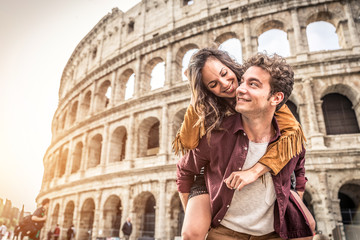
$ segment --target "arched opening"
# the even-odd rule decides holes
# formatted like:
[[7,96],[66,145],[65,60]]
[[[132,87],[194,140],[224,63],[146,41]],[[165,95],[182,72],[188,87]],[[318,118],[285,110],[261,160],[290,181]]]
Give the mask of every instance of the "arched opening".
[[108,80],[102,83],[98,91],[97,99],[96,104],[96,110],[99,111],[100,111],[107,108],[109,105],[111,97],[111,82]]
[[219,49],[227,52],[237,63],[241,64],[243,61],[242,52],[242,48],[240,40],[236,38],[232,38],[223,42],[219,47]]
[[308,41],[309,49],[310,52],[316,51],[329,50],[333,50],[340,49],[339,41],[338,36],[336,32],[336,28],[330,23],[323,21],[318,21],[316,22],[310,23],[306,28],[306,32]]
[[69,124],[72,125],[75,123],[77,115],[78,103],[78,101],[77,101],[72,105],[69,117],[70,118],[69,120]]
[[90,109],[91,97],[91,93],[92,95],[91,91],[89,91],[86,93],[81,106],[82,118],[86,118],[84,117],[88,116]]
[[358,123],[355,112],[354,112],[352,103],[346,96],[336,93],[331,93],[326,95],[321,99],[323,100],[322,107],[326,128],[327,135],[346,134],[359,133],[360,131]]
[[104,236],[107,237],[119,237],[120,231],[122,213],[122,209],[121,202],[120,198],[114,195],[111,195],[106,201],[104,205],[103,215],[104,229]]
[[153,69],[151,73],[151,80],[150,84],[151,86],[151,90],[157,89],[163,87],[165,82],[165,62],[161,62],[157,64],[156,65]]
[[360,223],[360,185],[358,181],[355,183],[347,183],[341,187],[338,193],[338,197],[340,201],[340,205],[342,220],[344,227],[346,239],[359,239],[360,235],[358,231]]
[[78,239],[84,239],[84,240],[93,238],[92,237],[93,232],[94,214],[95,208],[95,204],[93,199],[86,199],[81,209],[80,215],[80,219],[79,232],[77,238]]
[[300,118],[298,112],[297,107],[292,101],[288,100],[286,103],[286,104],[296,119],[299,123],[301,123],[300,120]]
[[184,116],[186,112],[186,109],[182,109],[176,113],[173,120],[172,127],[172,138],[170,139],[175,139],[173,138],[177,135],[176,134],[180,128],[182,123],[184,120]]
[[101,135],[100,134],[96,134],[91,140],[89,146],[89,151],[88,164],[87,168],[90,168],[95,167],[100,164],[101,157],[102,141],[103,140]]
[[173,239],[177,236],[181,236],[181,231],[183,223],[184,215],[184,213],[180,199],[178,194],[174,194],[171,200],[170,217],[170,223],[171,221],[170,228],[170,238]]
[[134,72],[133,74],[131,74],[127,81],[126,85],[125,96],[125,100],[127,100],[133,97],[134,93],[135,76]]
[[160,122],[157,122],[153,124],[150,129],[148,135],[147,151],[147,155],[154,155],[158,153],[159,149],[159,130]]
[[142,236],[147,237],[154,237],[155,233],[155,209],[156,203],[155,199],[153,195],[152,195],[148,197],[145,204],[145,209],[143,221],[143,232]]
[[111,151],[110,162],[119,162],[125,159],[125,151],[126,147],[127,133],[126,128],[122,126],[123,127],[118,127],[113,133],[111,137],[111,143],[110,141],[111,147],[110,146]]
[[195,49],[191,49],[186,52],[182,60],[182,79],[183,81],[188,80],[187,76],[185,76],[184,72],[187,70],[190,60],[193,54],[197,52],[200,49],[193,48]]
[[59,213],[60,205],[58,204],[57,203],[53,211],[53,213],[51,218],[52,220],[51,225],[51,229],[55,229],[56,225],[57,224],[58,224],[59,217]]
[[[62,228],[64,230],[68,230],[66,229],[70,228],[73,223],[73,218],[75,206],[73,201],[71,201],[67,203],[64,213],[64,220]],[[64,236],[66,235],[64,231],[64,234],[61,235]]]
[[82,142],[78,142],[75,147],[75,149],[73,155],[73,159],[71,173],[77,173],[75,172],[79,171],[81,164],[81,160],[82,156],[83,146]]
[[66,169],[66,165],[68,156],[68,149],[66,149],[61,151],[61,155],[59,165],[60,169],[59,170],[59,177],[62,177],[65,173]]
[[150,117],[144,120],[143,120],[139,127],[138,132],[138,156],[141,157],[156,155],[159,151],[159,131],[160,123],[158,119],[153,117]]
[[266,51],[268,55],[269,54],[273,54],[275,53],[283,57],[287,57],[291,55],[289,42],[287,37],[287,33],[282,30],[276,29],[271,29],[261,34],[258,38],[258,51],[261,52]]

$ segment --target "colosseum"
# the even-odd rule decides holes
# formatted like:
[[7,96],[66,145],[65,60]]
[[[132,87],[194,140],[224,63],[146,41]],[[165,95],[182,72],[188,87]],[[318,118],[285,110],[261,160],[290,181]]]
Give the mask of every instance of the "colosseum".
[[[287,104],[302,125],[307,139],[306,167],[308,180],[304,200],[317,221],[317,229],[330,239],[360,239],[360,33],[360,2],[356,0],[256,0],[143,0],[126,12],[115,8],[100,20],[75,48],[63,71],[59,91],[59,104],[52,121],[52,140],[44,156],[44,173],[42,186],[36,202],[48,197],[51,201],[46,224],[42,231],[42,238],[59,223],[61,230],[61,239],[66,239],[66,231],[72,223],[76,226],[76,240],[99,239],[118,239],[123,237],[121,227],[127,217],[131,217],[134,226],[131,239],[179,239],[184,214],[177,191],[175,180],[177,156],[172,151],[171,143],[181,123],[190,100],[189,82],[181,76],[186,63],[185,56],[197,49],[210,46],[221,46],[230,40],[238,42],[242,60],[259,51],[259,37],[274,29],[285,35],[289,49],[287,60],[294,68],[296,77],[294,90]],[[311,50],[311,42],[307,35],[310,25],[323,21],[332,27],[339,47],[333,49]]]

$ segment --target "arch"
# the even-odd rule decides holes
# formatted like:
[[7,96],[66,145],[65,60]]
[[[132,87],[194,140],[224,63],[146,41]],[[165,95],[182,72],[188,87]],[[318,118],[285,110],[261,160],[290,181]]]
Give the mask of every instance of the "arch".
[[181,236],[181,231],[183,223],[184,216],[184,212],[178,193],[174,193],[171,199],[170,206],[169,212],[170,210],[170,239],[175,239],[175,236]]
[[188,80],[188,77],[184,74],[187,69],[191,58],[193,54],[194,54],[199,50],[196,48],[192,49],[191,49],[186,52],[182,60],[182,79],[183,81]]
[[242,51],[242,46],[240,40],[236,38],[230,38],[220,44],[219,49],[227,52],[236,62],[240,64],[243,62]]
[[88,167],[87,165],[87,168],[97,167],[96,166],[100,164],[101,159],[102,141],[103,139],[101,134],[96,134],[91,140],[89,144]]
[[290,45],[288,40],[287,33],[281,29],[270,29],[270,30],[263,32],[258,38],[258,51],[261,52],[265,51],[269,54],[273,54],[275,53],[281,56],[286,57],[290,56],[291,54],[290,49]]
[[344,227],[346,239],[356,239],[351,236],[354,234],[353,224],[357,226],[360,222],[360,194],[359,196],[360,188],[360,183],[358,179],[354,180],[348,182],[341,186],[338,192],[338,197],[340,201],[340,208],[342,220]]
[[109,105],[111,98],[111,83],[109,80],[105,80],[100,86],[97,93],[96,98],[96,102],[95,107],[96,105],[96,111],[100,111],[106,109]]
[[59,177],[62,177],[65,173],[66,169],[66,165],[68,156],[68,150],[66,147],[64,150],[63,148],[60,155],[59,168]]
[[72,105],[69,115],[69,124],[72,125],[75,123],[77,115],[78,103],[78,101],[75,101]]
[[306,29],[306,33],[310,52],[316,51],[329,50],[336,50],[341,48],[339,44],[339,41],[335,26],[330,23],[323,21],[316,21],[318,22],[313,22],[307,25]]
[[57,203],[55,206],[55,207],[53,211],[51,219],[52,219],[51,225],[51,229],[54,229],[55,227],[58,223],[60,205]]
[[143,120],[139,127],[138,132],[138,156],[141,157],[147,156],[154,155],[158,153],[160,144],[159,141],[159,134],[160,122],[157,118],[153,117],[150,117],[144,120]]
[[121,74],[116,85],[116,89],[115,102],[117,103],[121,101],[129,99],[133,96],[134,92],[134,86],[135,74],[133,70],[134,69],[129,68],[124,71]]
[[119,237],[121,224],[122,210],[122,206],[121,201],[119,197],[115,195],[110,195],[105,202],[103,210],[103,221],[104,225],[103,229],[104,233],[103,233],[105,237]]
[[184,120],[184,116],[187,110],[188,109],[184,108],[175,113],[173,120],[172,118],[172,134],[173,138],[172,139],[176,136],[177,131],[180,129],[181,125]]
[[111,136],[110,145],[110,149],[111,153],[109,162],[119,162],[125,159],[126,142],[127,138],[127,132],[125,127],[123,126],[119,126],[121,127],[116,128],[112,134]]
[[91,98],[92,93],[89,89],[89,91],[87,91],[82,102],[81,107],[81,114],[82,116],[80,117],[84,118],[89,115],[90,110]]
[[322,98],[326,95],[332,93],[338,93],[343,95],[347,97],[353,104],[354,105],[359,101],[360,97],[360,92],[359,92],[355,90],[356,88],[349,86],[345,84],[340,83],[338,84],[330,85],[322,92],[321,97]]
[[351,101],[345,96],[341,94],[335,93],[331,93],[326,95],[322,98],[323,102],[322,103],[322,109],[324,116],[325,125],[327,134],[330,135],[343,134],[360,133],[359,125]]
[[74,201],[69,201],[66,205],[64,213],[64,220],[63,224],[62,229],[66,229],[70,228],[73,223],[73,219],[75,206]]
[[93,199],[89,198],[84,201],[84,202],[81,209],[80,216],[79,232],[77,238],[78,239],[91,239],[91,237],[93,233],[94,213],[95,209],[95,203]]
[[134,200],[134,212],[136,217],[135,218],[135,223],[133,224],[137,230],[136,232],[137,234],[136,238],[141,237],[154,237],[155,233],[155,212],[156,202],[155,198],[153,194],[149,192],[142,192],[141,194],[137,196]]
[[82,142],[78,142],[75,147],[73,154],[73,159],[72,164],[71,173],[75,173],[80,170],[82,156],[83,148],[83,144]]
[[184,72],[185,65],[188,66],[188,59],[190,62],[190,60],[189,56],[184,57],[188,53],[188,55],[190,55],[191,51],[189,54],[188,52],[190,51],[194,49],[199,49],[199,46],[195,44],[191,43],[189,43],[179,48],[177,52],[176,53],[175,60],[174,65],[175,63],[175,74],[173,75],[177,80],[178,78],[176,77],[183,76],[182,80],[184,80],[183,72]]
[[151,72],[151,80],[150,82],[151,90],[157,89],[163,87],[165,83],[165,62],[163,61],[158,63],[154,66],[154,67]]

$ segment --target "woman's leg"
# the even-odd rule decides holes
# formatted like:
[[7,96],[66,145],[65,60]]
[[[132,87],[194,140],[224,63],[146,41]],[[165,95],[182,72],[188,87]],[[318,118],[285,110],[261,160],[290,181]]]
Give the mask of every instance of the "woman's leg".
[[186,208],[185,215],[183,223],[182,232],[182,240],[204,240],[209,229],[211,222],[211,216],[210,199],[209,194],[199,194],[201,195],[194,196],[189,199]]

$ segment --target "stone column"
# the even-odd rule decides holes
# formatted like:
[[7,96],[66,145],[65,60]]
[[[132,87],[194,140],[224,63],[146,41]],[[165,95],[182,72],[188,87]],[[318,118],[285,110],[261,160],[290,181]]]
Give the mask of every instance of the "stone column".
[[81,175],[83,175],[86,170],[88,158],[88,132],[85,132],[85,133],[82,137],[83,146],[81,159],[80,168]]
[[164,230],[166,227],[167,222],[166,219],[166,181],[162,179],[159,184],[159,200],[156,207],[156,219],[155,234],[155,238],[161,240],[165,240],[166,238],[166,233]]
[[336,220],[334,219],[332,205],[331,197],[331,193],[329,188],[328,177],[327,171],[323,169],[319,170],[316,170],[314,174],[318,177],[318,181],[316,187],[317,192],[320,200],[313,205],[314,207],[317,224],[317,229],[322,231],[325,235],[332,234],[332,230],[335,226]]
[[70,141],[68,152],[66,167],[65,176],[67,178],[71,175],[71,171],[73,159],[74,143],[74,142],[72,138]]
[[173,85],[173,81],[176,80],[172,77],[173,73],[173,59],[172,55],[173,45],[171,44],[169,44],[167,48],[166,58],[165,69],[165,81],[164,86],[166,87],[170,87]]
[[360,98],[356,100],[357,102],[353,104],[353,108],[358,122],[359,128],[360,126]]
[[354,20],[354,18],[351,11],[351,7],[349,1],[345,1],[347,2],[344,5],[345,15],[346,19],[347,19],[350,36],[351,42],[352,47],[357,46],[359,47],[359,51],[360,50],[359,41],[359,36],[357,32],[356,26]]
[[117,72],[115,71],[113,71],[111,75],[111,97],[109,105],[109,108],[113,108],[116,104],[116,86]]
[[323,101],[322,100],[318,100],[316,101],[315,102],[315,106],[317,114],[318,118],[317,116],[318,122],[319,132],[325,135],[326,135],[326,127],[325,123],[324,116],[322,109],[322,105]]
[[316,113],[315,104],[313,96],[312,85],[312,78],[308,78],[303,80],[304,97],[305,95],[307,99],[306,106],[307,104],[307,110],[309,129],[309,134],[310,136],[312,149],[325,149],[323,134],[320,133],[319,130],[317,118]]
[[82,240],[80,239],[79,238],[79,234],[78,234],[80,231],[80,217],[81,213],[80,198],[80,193],[78,192],[77,191],[76,195],[74,211],[73,219],[74,221],[73,223],[76,230],[75,240]]
[[[299,24],[298,13],[296,8],[295,8],[291,10],[291,17],[294,35],[295,40],[294,45],[295,43],[295,52],[292,53],[292,55],[297,55],[297,60],[299,61],[303,61],[307,59],[306,49],[308,48],[307,43],[306,35],[303,35],[301,32],[301,28]],[[290,44],[292,44],[291,41]]]
[[160,134],[161,138],[160,147],[160,154],[165,154],[165,156],[168,152],[169,139],[168,138],[169,134],[168,133],[169,130],[168,125],[168,105],[165,103],[162,107],[162,113],[161,126],[161,130]]
[[134,91],[133,95],[135,96],[133,97],[138,97],[142,94],[142,90],[143,88],[141,83],[142,71],[142,58],[139,52],[136,57],[135,72]]
[[90,107],[89,111],[89,115],[92,116],[96,111],[96,101],[97,95],[96,90],[97,90],[96,86],[96,82],[94,82],[91,87],[92,88],[91,91],[92,92],[91,97]]
[[95,203],[94,220],[92,234],[92,239],[95,240],[97,236],[101,236],[103,231],[103,230],[100,226],[101,220],[100,222],[101,214],[101,204],[102,194],[102,190],[97,190],[96,196],[95,199]]
[[[131,114],[130,117],[128,127],[128,138],[126,142],[126,150],[124,162],[127,164],[128,168],[131,168],[132,166],[132,161],[133,163],[135,156],[136,158],[136,139],[134,135],[135,133],[134,129],[135,127],[135,123],[134,114]],[[135,144],[135,148],[134,146]]]
[[243,46],[244,51],[243,55],[245,59],[249,58],[252,54],[251,37],[250,21],[248,19],[244,19],[244,25],[243,23],[244,29],[244,48]]
[[103,136],[101,152],[101,156],[100,165],[101,167],[105,167],[108,162],[109,162],[108,158],[109,154],[108,148],[109,138],[109,123],[105,123],[104,125]]
[[[124,187],[121,191],[122,195],[118,197],[120,197],[123,200],[121,208],[122,208],[122,215],[121,224],[122,224],[126,221],[128,217],[130,217],[132,222],[133,222],[133,216],[131,216],[131,209],[130,198],[131,200],[130,191],[130,186],[124,186]],[[123,236],[121,229],[120,229],[120,236]],[[121,228],[123,226],[121,225],[120,227]],[[134,228],[133,231],[135,230]],[[132,235],[134,236],[133,233]]]

